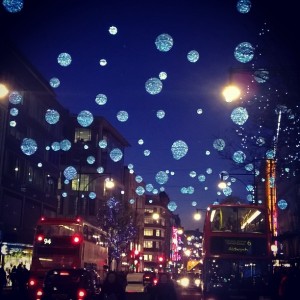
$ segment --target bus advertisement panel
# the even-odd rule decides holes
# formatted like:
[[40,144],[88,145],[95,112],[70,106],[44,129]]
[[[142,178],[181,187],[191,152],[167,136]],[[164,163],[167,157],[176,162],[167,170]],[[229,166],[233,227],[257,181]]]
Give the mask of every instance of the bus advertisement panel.
[[271,234],[268,220],[267,210],[263,207],[255,205],[239,204],[220,204],[208,206],[204,223],[203,241],[202,266],[202,288],[204,299],[230,299],[230,297],[242,297],[242,299],[261,299],[269,294],[270,283],[272,274],[272,265]]
[[99,273],[102,278],[107,267],[108,261],[108,249],[105,232],[99,228],[92,225],[79,218],[49,218],[43,217],[37,222],[33,245],[33,252],[32,261],[30,269],[30,279],[28,285],[30,298],[35,297],[35,293],[42,284],[46,272],[54,268],[82,268],[93,269]]

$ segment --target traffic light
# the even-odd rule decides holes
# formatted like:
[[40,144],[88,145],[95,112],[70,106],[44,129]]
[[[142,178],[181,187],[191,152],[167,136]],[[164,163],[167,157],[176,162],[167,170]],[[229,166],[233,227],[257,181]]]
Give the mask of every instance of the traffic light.
[[158,260],[161,264],[164,260],[164,257],[162,256],[158,256]]

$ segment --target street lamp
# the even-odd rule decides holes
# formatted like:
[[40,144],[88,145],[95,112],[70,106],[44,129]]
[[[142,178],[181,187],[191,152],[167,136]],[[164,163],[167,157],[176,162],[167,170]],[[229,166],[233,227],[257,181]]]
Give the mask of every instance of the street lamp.
[[237,177],[234,177],[234,178],[242,183],[246,186],[246,190],[251,193],[253,198],[251,199],[253,203],[257,204],[256,194],[256,190],[255,183],[256,185],[255,176],[256,174],[254,169],[254,172],[252,173],[235,173],[221,172],[219,175],[221,180],[218,184],[218,187],[223,190],[229,185],[226,183],[226,179],[228,179],[230,175],[231,176],[253,176],[253,185],[247,185],[241,180]]
[[208,209],[203,209],[197,208],[195,213],[194,214],[194,220],[199,221],[200,221],[201,217],[202,217],[200,212],[203,211],[201,212],[206,212],[207,210]]
[[[114,188],[115,184],[111,176],[111,174],[105,173],[85,173],[83,174],[78,174],[80,175],[77,180],[77,193],[75,209],[75,215],[78,215],[79,205],[80,198],[83,198],[84,198],[84,194],[81,194],[81,197],[80,196],[80,192],[85,192],[89,190],[89,187],[95,180],[105,176],[107,177],[104,181],[104,196],[106,193],[106,189],[110,189]],[[81,188],[81,183],[82,175],[93,175],[95,176],[91,179]],[[85,207],[83,213],[85,216]]]

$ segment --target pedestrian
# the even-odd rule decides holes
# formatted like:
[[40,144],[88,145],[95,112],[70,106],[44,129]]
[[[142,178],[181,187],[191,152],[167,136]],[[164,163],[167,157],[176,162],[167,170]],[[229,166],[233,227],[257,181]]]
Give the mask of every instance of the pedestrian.
[[101,288],[100,296],[100,300],[125,300],[126,298],[125,290],[124,285],[120,281],[117,272],[113,271],[109,271],[107,274],[105,279]]
[[4,287],[6,286],[7,282],[6,276],[6,272],[3,267],[0,267],[0,294],[1,296]]
[[158,276],[158,281],[156,285],[150,291],[150,299],[153,300],[164,300],[168,299],[173,300],[178,300],[178,296],[177,293],[175,286],[169,274],[167,273],[159,273]]
[[12,290],[16,290],[17,288],[17,269],[15,265],[14,265],[10,273],[10,279],[12,286]]

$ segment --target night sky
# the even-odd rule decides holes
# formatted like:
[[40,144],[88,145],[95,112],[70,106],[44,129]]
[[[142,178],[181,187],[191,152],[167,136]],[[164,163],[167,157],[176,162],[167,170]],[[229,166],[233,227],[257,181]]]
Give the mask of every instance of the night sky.
[[[296,29],[298,24],[291,1],[279,4],[274,1],[251,1],[250,11],[242,14],[237,8],[238,1],[226,0],[146,1],[56,0],[24,1],[23,8],[18,12],[12,13],[7,11],[2,4],[0,10],[1,32],[10,38],[47,81],[54,77],[60,80],[59,88],[53,88],[59,102],[75,114],[85,110],[104,117],[126,138],[131,145],[124,154],[126,164],[132,164],[136,175],[140,175],[146,184],[151,184],[157,189],[163,188],[177,207],[174,213],[178,213],[185,228],[195,228],[200,225],[191,219],[195,208],[202,208],[225,197],[217,186],[220,172],[245,173],[245,163],[235,163],[231,158],[235,151],[244,151],[249,161],[271,147],[270,141],[276,127],[277,116],[274,112],[274,107],[283,101],[292,111],[295,122],[287,124],[288,132],[294,125],[294,132],[298,130],[299,109],[293,97],[283,97],[294,83],[283,81],[284,72],[277,72],[280,65],[289,74],[291,65],[299,78],[299,59],[295,61],[298,52]],[[230,74],[242,82],[244,88],[241,99],[236,103],[226,103],[221,94],[223,86],[229,82]],[[234,54],[235,49],[241,42],[249,42],[255,49],[253,59],[247,63],[238,61]],[[242,176],[231,186],[233,195],[246,199],[245,183],[252,182],[251,170],[248,176]],[[256,69],[268,66],[270,77],[266,85],[256,82],[249,74],[252,67]],[[230,119],[233,109],[240,106],[247,107],[249,118],[241,127]],[[146,91],[145,84],[151,78],[157,78],[164,71],[168,78],[161,80],[162,88],[156,95]],[[172,143],[183,140],[189,148],[187,154],[178,160],[174,158],[171,151]],[[155,44],[157,37],[162,34],[167,34],[172,37],[173,43],[170,51],[160,51]],[[68,53],[72,60],[69,66],[61,66],[57,59],[60,53]],[[259,137],[266,137],[266,143],[253,155],[252,143]],[[164,184],[159,184],[154,176],[161,171],[166,172],[169,180]],[[213,146],[215,139],[225,140],[225,150],[219,151]],[[99,105],[94,101],[98,94],[107,95],[106,105]],[[193,50],[198,51],[199,59],[193,63],[186,56]],[[117,115],[120,110],[128,113],[128,121],[119,121]],[[195,192],[184,195],[180,189],[188,187]],[[108,30],[114,25],[118,32],[112,35]],[[166,115],[161,119],[156,116],[160,109]],[[98,63],[103,58],[107,63],[104,67]],[[205,180],[200,183],[198,175],[205,175]],[[261,129],[260,124],[269,128],[265,131]],[[144,150],[149,150],[150,154],[145,157]],[[195,178],[189,175],[194,170]],[[268,125],[264,120],[268,116]]]

